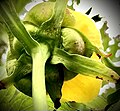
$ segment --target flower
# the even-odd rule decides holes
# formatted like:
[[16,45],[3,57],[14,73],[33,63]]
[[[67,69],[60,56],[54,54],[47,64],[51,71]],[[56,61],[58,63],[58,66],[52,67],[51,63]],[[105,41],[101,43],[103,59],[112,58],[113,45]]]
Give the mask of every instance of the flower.
[[[61,101],[73,101],[81,103],[86,103],[92,100],[99,94],[100,88],[102,84],[102,81],[98,79],[87,76],[81,75],[83,74],[78,74],[77,76],[67,81],[64,81],[62,88],[62,97]],[[89,39],[92,44],[98,47],[100,47],[102,46],[100,38],[101,38],[100,32],[99,31],[96,26],[95,22],[87,15],[83,13],[78,12],[70,10],[67,10],[67,12],[71,17],[69,18],[68,15],[64,17],[68,18],[67,19],[67,21],[71,21],[70,19],[73,19],[74,16],[75,20],[75,23],[70,24],[66,24],[70,27],[72,27],[78,30],[84,34]],[[91,58],[99,61],[99,59],[94,52]],[[63,21],[63,26],[65,22],[66,21]],[[64,20],[66,20],[65,18]]]

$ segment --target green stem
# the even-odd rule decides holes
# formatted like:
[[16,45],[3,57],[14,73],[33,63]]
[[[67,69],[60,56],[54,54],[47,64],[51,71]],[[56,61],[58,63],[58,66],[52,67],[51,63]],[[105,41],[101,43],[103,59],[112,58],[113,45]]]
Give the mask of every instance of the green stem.
[[9,0],[10,1],[5,0],[0,2],[0,15],[3,19],[7,26],[13,34],[23,45],[27,51],[32,57],[33,61],[33,72],[32,77],[33,75],[32,84],[33,95],[34,107],[35,107],[34,109],[35,111],[42,110],[47,110],[46,96],[45,79],[45,65],[46,61],[48,58],[50,54],[48,50],[48,46],[45,44],[40,44],[31,37],[24,27],[15,11],[14,7],[11,1]]
[[[39,47],[37,53],[33,53],[32,55],[33,61],[32,80],[32,93],[34,106],[34,110],[37,111],[47,111],[48,107],[47,109],[46,93],[45,78],[45,64],[50,54],[48,52],[48,47],[45,47],[47,46],[43,44],[44,46],[41,46],[41,47],[39,51]],[[41,49],[42,47],[43,49],[42,51]]]
[[[26,30],[24,26],[21,22],[17,14],[16,13],[15,9],[12,3],[12,0],[3,0],[5,1],[0,1],[0,15],[3,19],[6,25],[16,38],[22,43],[26,50],[32,57],[33,61],[32,78],[32,94],[33,98],[34,108],[35,111],[40,111],[38,110],[44,111],[48,109],[47,107],[46,96],[45,79],[45,64],[50,55],[50,50],[48,46],[48,45],[41,43],[40,44],[32,38],[28,32]],[[57,10],[54,15],[52,21],[53,19],[53,25],[51,25],[49,26],[51,27],[47,27],[49,31],[49,28],[50,28],[51,34],[53,33],[53,37],[55,37],[59,35],[59,31],[61,27],[61,24],[63,19],[63,15],[66,8],[67,2],[69,0],[58,0],[56,1],[55,10]],[[46,23],[46,26],[48,26],[51,21],[48,23]],[[55,30],[54,33],[51,31],[54,30]],[[45,28],[44,26],[43,30]],[[60,40],[58,39],[57,39],[58,41]],[[46,29],[45,32],[47,31]],[[52,28],[53,27],[55,28]],[[43,31],[42,32],[43,34]]]

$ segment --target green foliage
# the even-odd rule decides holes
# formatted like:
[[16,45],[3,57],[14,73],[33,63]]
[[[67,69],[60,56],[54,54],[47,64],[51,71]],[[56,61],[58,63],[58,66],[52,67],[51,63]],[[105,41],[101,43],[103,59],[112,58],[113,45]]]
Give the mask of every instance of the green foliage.
[[70,111],[74,111],[72,110],[76,111],[80,111],[78,110],[83,111],[91,111],[91,109],[87,106],[81,103],[77,103],[73,101],[74,102],[66,102],[62,104],[58,111],[60,110],[65,111],[63,110]]
[[[114,81],[114,80],[118,80],[119,78],[119,76],[113,71],[102,64],[103,63],[97,62],[89,58],[79,55],[74,54],[70,54],[65,51],[61,49],[55,49],[55,51],[54,51],[51,63],[54,64],[62,63],[67,69],[75,73],[72,74],[80,73],[87,76],[91,76],[95,78],[104,80],[109,81],[115,82]],[[113,74],[114,76],[114,77],[112,76]],[[70,61],[71,60],[73,61]]]
[[[0,7],[1,11],[1,15],[5,22],[9,27],[10,30],[13,34],[22,44],[27,52],[27,54],[31,55],[33,60],[33,66],[32,64],[33,69],[32,74],[33,72],[32,79],[32,93],[34,100],[34,106],[36,110],[43,110],[43,109],[47,110],[46,97],[45,80],[45,76],[44,72],[45,68],[45,64],[49,56],[51,50],[48,51],[49,47],[48,49],[49,41],[48,43],[42,40],[42,42],[40,39],[40,44],[36,41],[32,39],[31,35],[25,30],[25,28],[18,17],[15,11],[11,1],[7,2],[5,1],[4,3],[2,0]],[[49,21],[45,21],[40,28],[40,32],[44,32],[43,33],[42,35],[40,33],[40,36],[45,36],[48,34],[51,35],[48,37],[52,37],[51,39],[57,39],[59,44],[59,36],[61,24],[60,24],[63,19],[64,11],[65,10],[67,1],[64,2],[56,1],[55,10],[55,12]],[[14,82],[18,82],[16,85],[17,88],[20,81],[21,78],[23,81],[24,81],[22,77],[25,77],[25,74],[29,72],[31,70],[26,71],[27,65],[28,65],[28,61],[24,60],[27,56],[26,54],[26,57],[24,56],[25,52],[22,53],[20,57],[17,61],[16,67],[12,75],[2,80],[2,84],[6,85],[6,86],[10,84],[14,84]],[[56,83],[57,82],[60,87],[57,87],[55,83],[54,87],[53,86],[54,85],[49,85],[53,87],[49,88],[47,86],[48,94],[49,92],[52,99],[55,104],[55,106],[57,109],[60,105],[59,101],[61,97],[61,93],[60,90],[62,85],[62,81],[57,81],[54,79],[59,79],[59,75],[58,78],[53,79]],[[52,95],[51,88],[55,88],[59,90],[54,92],[60,93],[57,98],[53,96],[57,96],[57,94]],[[39,87],[40,85],[41,89],[39,93],[38,94],[38,89],[35,87]],[[38,71],[38,66],[39,66],[41,70]],[[26,69],[24,71],[24,69],[20,66],[22,66]],[[60,7],[57,6],[61,3]],[[46,81],[50,84],[49,80]],[[14,33],[17,32],[18,29],[18,33]],[[54,33],[52,32],[50,31],[54,31]],[[21,91],[21,87],[19,87],[20,89]],[[52,79],[48,78],[51,80],[53,80]],[[56,26],[54,27],[51,26]],[[54,44],[53,47],[54,49]],[[40,60],[39,62],[37,61]],[[4,15],[3,13],[4,11]],[[59,14],[59,18],[58,16]],[[60,82],[60,86],[59,84]]]
[[[112,62],[115,62],[120,61],[120,56],[118,57],[115,56],[117,51],[120,50],[120,47],[118,45],[120,42],[120,35],[116,36],[117,37],[110,38],[108,34],[106,32],[108,28],[107,26],[107,22],[105,22],[103,26],[100,31],[101,31],[102,38],[104,50],[105,51],[106,51],[108,47],[110,51],[107,53],[113,54],[109,57]],[[110,44],[110,42],[111,41],[114,43]]]
[[[120,75],[120,66],[117,67],[114,63],[113,65],[113,62],[117,62],[120,61],[120,57],[117,57],[115,56],[117,52],[120,48],[118,45],[120,42],[120,38],[118,34],[118,36],[111,39],[107,33],[106,32],[107,28],[108,30],[107,23],[108,22],[105,22],[100,30],[103,43],[104,52],[105,50],[107,52],[108,47],[110,50],[108,53],[112,55],[111,56],[107,58],[102,58],[102,61],[109,67],[115,71]],[[115,44],[109,45],[109,43],[111,40],[115,42],[113,43]]]
[[21,93],[18,91],[17,91],[15,87],[12,86],[7,89],[4,89],[0,91],[0,110],[2,111],[13,110],[11,111],[26,110],[30,110],[28,111],[33,110],[32,98],[31,98],[27,96],[22,93]]
[[109,45],[110,51],[111,54],[112,52],[112,56],[110,56],[111,61],[114,62],[120,61],[120,56],[116,57],[116,54],[119,49],[120,51],[120,47],[118,45],[120,42],[120,35],[117,36],[113,38],[113,39],[115,43],[113,45]]
[[[61,89],[63,84],[64,78],[71,79],[79,73],[99,79],[115,82],[118,82],[119,76],[114,71],[118,72],[114,68],[112,70],[101,63],[88,58],[92,55],[93,51],[95,52],[104,58],[105,55],[96,47],[92,45],[90,41],[82,34],[79,31],[75,30],[82,38],[85,44],[85,52],[84,56],[80,55],[75,52],[71,53],[72,52],[67,52],[63,49],[61,41],[61,27],[64,16],[64,13],[66,9],[67,4],[67,0],[64,1],[56,0],[55,4],[53,8],[52,14],[49,19],[40,22],[39,26],[36,26],[39,24],[35,24],[34,17],[31,19],[34,21],[29,21],[30,16],[28,11],[28,20],[23,23],[20,19],[17,14],[21,12],[24,8],[26,4],[32,0],[21,1],[13,0],[14,1],[8,0],[0,1],[0,26],[2,29],[5,24],[8,34],[9,32],[10,52],[8,55],[7,66],[4,68],[7,68],[8,76],[0,81],[0,88],[5,88],[10,87],[7,89],[2,89],[0,92],[0,110],[10,110],[14,111],[21,110],[50,110],[48,109],[54,110],[54,108],[61,110],[79,110],[88,111],[92,110],[102,109],[108,104],[100,95],[93,101],[85,105],[81,103],[70,102],[62,103],[61,105],[60,101],[62,94]],[[108,44],[110,39],[108,37],[105,33],[107,28],[105,23],[101,30],[102,38],[104,35],[103,41],[104,49],[106,50],[108,46],[105,44]],[[110,46],[111,50],[114,55],[109,58],[113,61],[118,61],[119,58],[115,59],[115,54],[118,48],[119,38],[120,37],[116,37],[114,46]],[[5,42],[1,40],[8,36],[5,31],[0,29],[0,33],[3,34],[0,39],[0,45],[1,45],[0,49],[4,50]],[[111,104],[111,101],[119,102],[119,97],[113,100],[116,93],[119,95],[119,88],[116,92],[108,96],[108,103]],[[64,77],[69,75],[64,75],[65,67],[67,71],[71,72],[71,77]],[[102,19],[98,15],[93,18],[96,22]],[[78,5],[80,2],[80,0],[72,0],[72,9],[75,1]],[[27,29],[31,24],[33,31]],[[15,52],[19,51],[18,55],[14,56]],[[4,51],[3,51],[0,54],[1,58]],[[15,38],[19,42],[14,42]],[[86,13],[90,14],[90,10]],[[20,42],[22,44],[16,44]]]
[[[105,22],[100,30],[102,37],[103,44],[104,50],[105,51],[107,52],[108,47],[110,49],[108,53],[113,54],[108,58],[102,58],[102,62],[103,62],[109,67],[119,74],[120,76],[120,66],[117,67],[114,63],[113,65],[114,62],[119,62],[120,60],[120,56],[118,57],[116,57],[116,54],[119,49],[120,51],[120,47],[118,45],[120,42],[120,35],[117,36],[112,38],[112,39],[110,38],[108,34],[106,32],[107,28],[108,30],[107,23],[108,22]],[[116,84],[116,91],[110,94],[106,97],[107,99],[108,104],[105,109],[107,110],[105,111],[114,111],[112,110],[116,111],[120,110],[119,103],[120,105],[120,98],[119,94],[120,96],[120,91],[119,86],[120,82],[119,80]],[[111,44],[110,43],[111,40],[114,42]]]
[[96,110],[94,111],[98,110],[102,110],[106,107],[107,103],[106,99],[103,97],[99,95],[97,97],[90,102],[86,104],[88,105],[85,106],[87,106],[91,109]]
[[113,104],[109,106],[108,105],[109,109],[107,110],[107,107],[106,109],[107,111],[119,111],[120,109],[120,99],[119,101],[114,104]]
[[114,93],[110,94],[107,98],[108,103],[111,104],[118,102],[120,99],[120,89],[117,89]]
[[109,35],[106,33],[107,28],[108,30],[107,23],[108,22],[105,22],[100,30],[101,35],[103,43],[102,42],[103,46],[105,52],[106,50],[108,47],[108,46],[110,39]]

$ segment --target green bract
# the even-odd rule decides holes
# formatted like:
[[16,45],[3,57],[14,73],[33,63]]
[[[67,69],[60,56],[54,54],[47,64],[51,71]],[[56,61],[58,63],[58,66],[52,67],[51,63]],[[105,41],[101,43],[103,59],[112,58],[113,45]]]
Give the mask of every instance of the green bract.
[[28,21],[36,25],[37,26],[41,26],[42,23],[49,19],[50,19],[50,18],[52,15],[54,11],[54,7],[55,3],[53,2],[46,3],[44,2],[39,4],[38,4],[31,9],[27,14],[24,19],[24,21]]
[[85,45],[83,40],[79,33],[77,33],[74,29],[68,28],[63,28],[62,31],[62,35],[63,43],[62,44],[65,50],[70,53],[78,54],[83,55],[85,50]]

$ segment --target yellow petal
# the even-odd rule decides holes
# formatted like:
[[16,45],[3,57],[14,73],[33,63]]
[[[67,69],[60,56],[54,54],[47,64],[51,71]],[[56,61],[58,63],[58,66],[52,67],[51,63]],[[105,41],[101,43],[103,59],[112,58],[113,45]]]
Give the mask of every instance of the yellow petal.
[[64,81],[64,83],[62,87],[62,97],[61,102],[62,100],[69,101],[75,101],[81,103],[85,103],[92,100],[93,99],[98,95],[101,85],[101,82],[103,81],[99,80],[98,80],[94,78],[86,76],[79,74],[77,76],[70,80],[66,81]]
[[[62,87],[62,99],[60,100],[70,101],[74,101],[84,103],[88,102],[92,100],[98,95],[102,82],[103,81],[90,77],[79,74],[77,76],[70,80],[66,81],[64,81],[64,83]],[[64,20],[63,22],[63,25],[68,25],[66,26],[72,27],[78,30],[84,34],[90,40],[92,44],[98,47],[98,48],[102,46],[101,43],[101,36],[99,31],[96,26],[94,21],[85,14],[79,12],[71,11],[73,10],[68,10]],[[68,20],[69,22],[75,18],[74,23],[70,24],[64,24]],[[100,60],[99,59],[94,52],[92,58],[96,60]],[[71,16],[70,18],[68,17]]]
[[[64,20],[63,21],[63,26],[67,26],[72,27],[78,30],[83,33],[87,38],[88,36],[88,38],[92,43],[92,44],[96,46],[101,47],[101,36],[100,32],[96,26],[95,22],[87,15],[83,13],[74,11],[69,9],[69,10],[67,9]],[[69,23],[70,21],[71,23],[71,24]]]

